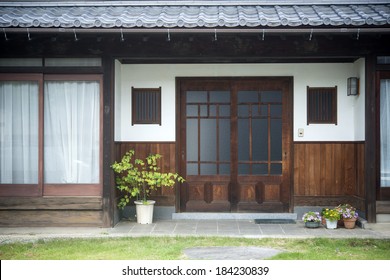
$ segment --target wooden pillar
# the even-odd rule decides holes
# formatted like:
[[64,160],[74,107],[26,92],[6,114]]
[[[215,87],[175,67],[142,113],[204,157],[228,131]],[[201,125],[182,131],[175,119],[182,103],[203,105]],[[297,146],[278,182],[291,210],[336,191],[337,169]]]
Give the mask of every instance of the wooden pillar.
[[376,222],[376,186],[378,170],[377,169],[379,159],[377,155],[377,133],[376,128],[377,126],[376,121],[377,109],[376,104],[375,81],[375,74],[376,56],[372,54],[366,56],[366,67],[365,108],[365,137],[366,141],[365,148],[365,181],[366,203],[366,213],[368,222]]
[[102,202],[103,218],[103,227],[114,227],[116,219],[115,220],[116,206],[114,175],[110,166],[115,161],[114,142],[114,69],[114,58],[107,56],[103,58],[104,75],[103,82],[103,198]]

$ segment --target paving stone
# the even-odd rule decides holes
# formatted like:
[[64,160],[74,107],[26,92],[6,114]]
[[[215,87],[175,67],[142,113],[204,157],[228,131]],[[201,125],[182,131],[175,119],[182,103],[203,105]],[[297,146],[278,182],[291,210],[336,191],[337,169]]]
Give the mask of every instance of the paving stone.
[[253,220],[214,221],[204,220],[155,220],[153,224],[147,225],[140,225],[133,221],[122,221],[113,228],[85,227],[22,227],[12,228],[0,227],[0,243],[25,242],[35,242],[38,240],[46,240],[58,238],[90,238],[94,237],[103,238],[154,236],[223,236],[253,238],[311,238],[315,237],[336,238],[371,238],[390,239],[390,223],[384,224],[368,224],[365,229],[357,227],[354,229],[348,229],[340,228],[332,230],[321,226],[315,229],[311,229],[305,228],[303,222],[298,220],[296,224],[269,225],[267,224],[254,224]]
[[255,247],[227,247],[223,246],[221,247],[198,247],[185,249],[183,253],[187,258],[195,260],[257,260],[270,258],[282,252],[283,251],[271,248]]

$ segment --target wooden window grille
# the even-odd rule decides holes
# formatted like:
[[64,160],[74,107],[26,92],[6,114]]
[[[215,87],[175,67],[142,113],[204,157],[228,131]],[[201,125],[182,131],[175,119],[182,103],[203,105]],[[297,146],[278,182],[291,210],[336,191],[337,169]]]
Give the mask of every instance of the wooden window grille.
[[156,124],[161,125],[161,87],[157,88],[136,88],[132,87],[132,125],[139,124]]
[[333,87],[307,87],[307,124],[333,124],[337,125],[337,86]]

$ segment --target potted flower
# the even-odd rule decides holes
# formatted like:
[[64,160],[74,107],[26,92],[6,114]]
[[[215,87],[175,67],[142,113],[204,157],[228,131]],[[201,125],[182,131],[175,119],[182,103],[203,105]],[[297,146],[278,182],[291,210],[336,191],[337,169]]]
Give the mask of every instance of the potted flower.
[[326,208],[322,208],[321,213],[321,223],[322,225],[326,225],[326,221],[324,215],[325,210],[326,212]]
[[305,223],[305,226],[308,228],[318,228],[320,224],[321,220],[321,216],[320,216],[319,212],[317,212],[309,211],[303,215],[302,219]]
[[116,175],[115,181],[117,189],[123,194],[118,203],[118,207],[122,209],[129,204],[133,197],[135,198],[137,222],[143,224],[152,224],[154,200],[149,200],[149,196],[153,190],[155,190],[161,187],[173,187],[176,182],[184,182],[184,179],[176,173],[166,172],[160,172],[160,168],[158,165],[158,161],[162,156],[159,154],[152,154],[143,159],[132,159],[135,153],[134,150],[130,150],[125,154],[120,162],[116,162],[111,166]]
[[358,214],[355,207],[354,207],[349,204],[340,204],[340,205],[335,208],[339,211],[339,212],[345,228],[349,229],[353,229],[355,226],[358,216]]
[[336,209],[332,209],[326,208],[323,212],[323,217],[325,218],[326,222],[326,227],[329,229],[336,229],[337,227],[337,222],[340,218],[340,214],[338,210]]

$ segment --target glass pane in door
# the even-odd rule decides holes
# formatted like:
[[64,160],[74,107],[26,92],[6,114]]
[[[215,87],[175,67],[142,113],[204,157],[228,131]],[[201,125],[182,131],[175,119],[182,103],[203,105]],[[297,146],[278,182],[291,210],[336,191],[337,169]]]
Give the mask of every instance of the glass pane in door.
[[39,122],[38,103],[38,95],[39,87],[38,82],[30,81],[0,81],[0,184],[38,184],[38,126]]
[[45,183],[73,184],[80,183],[99,183],[99,169],[100,141],[99,137],[100,129],[100,86],[98,81],[49,81],[45,83],[44,91],[44,179]]
[[238,105],[238,128],[238,175],[282,175],[281,163],[282,159],[282,91],[247,91],[238,91],[237,95]]
[[186,149],[187,161],[186,163],[187,175],[226,175],[230,174],[230,91],[186,91]]

